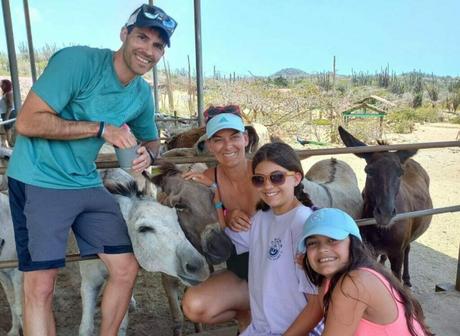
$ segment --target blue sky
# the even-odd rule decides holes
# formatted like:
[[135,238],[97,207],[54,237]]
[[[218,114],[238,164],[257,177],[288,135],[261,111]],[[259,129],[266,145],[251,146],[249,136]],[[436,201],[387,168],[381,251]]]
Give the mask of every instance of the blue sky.
[[[390,69],[398,73],[415,70],[442,75],[460,76],[460,27],[459,22],[460,0],[201,0],[202,20],[203,64],[206,75],[211,75],[214,66],[224,74],[235,72],[244,75],[270,75],[283,68],[294,67],[311,73],[332,69],[332,57],[336,55],[336,66],[339,74],[350,74],[352,70],[375,72],[389,64]],[[59,47],[70,44],[79,44],[116,49],[120,46],[119,31],[129,15],[143,1],[129,0],[29,0],[35,49],[47,44],[55,44]],[[194,43],[193,0],[155,0],[155,4],[161,7],[178,21],[179,25],[172,39],[171,49],[167,50],[166,57],[172,69],[187,67],[187,54],[191,57],[194,66]],[[16,44],[26,41],[23,7],[23,1],[10,0]],[[0,28],[0,51],[6,51],[4,24]]]

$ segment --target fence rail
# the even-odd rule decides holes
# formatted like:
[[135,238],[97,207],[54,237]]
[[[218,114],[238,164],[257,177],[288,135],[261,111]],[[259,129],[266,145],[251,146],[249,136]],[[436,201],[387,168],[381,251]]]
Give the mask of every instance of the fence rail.
[[0,122],[0,126],[12,123],[16,121],[16,118],[13,118],[3,121]]
[[[440,208],[423,210],[411,212],[401,213],[396,215],[391,221],[392,223],[398,220],[410,218],[420,217],[437,214],[450,213],[460,211],[460,205],[455,205],[457,206],[452,206]],[[71,254],[66,256],[66,262],[72,262],[86,260],[97,259],[97,256],[82,257],[78,254]],[[0,261],[0,269],[5,268],[11,268],[19,266],[17,260],[8,260],[6,261]],[[356,220],[358,226],[362,226],[375,225],[375,218],[368,218],[366,219],[360,219]]]
[[[312,156],[325,155],[332,155],[354,153],[352,154],[387,151],[429,149],[451,147],[460,147],[460,141],[444,141],[442,142],[434,142],[407,144],[368,146],[356,147],[318,149],[306,150],[297,150],[296,152],[301,160]],[[460,211],[460,205],[438,208],[398,214],[393,218],[392,222],[402,219]],[[213,156],[201,156],[199,157],[168,157],[167,160],[176,164],[204,162],[202,163],[212,163],[216,162]],[[100,154],[96,163],[98,169],[116,168],[119,167],[114,154]],[[17,260],[0,261],[0,269],[7,268],[17,267]],[[66,261],[70,262],[90,259],[94,259],[97,257],[82,258],[77,254],[73,254],[66,257]],[[459,250],[459,257],[457,269],[457,275],[455,289],[460,291],[460,247]],[[375,219],[362,219],[357,221],[358,225],[362,226],[375,224]],[[6,166],[0,166],[0,174],[4,174],[6,170]]]

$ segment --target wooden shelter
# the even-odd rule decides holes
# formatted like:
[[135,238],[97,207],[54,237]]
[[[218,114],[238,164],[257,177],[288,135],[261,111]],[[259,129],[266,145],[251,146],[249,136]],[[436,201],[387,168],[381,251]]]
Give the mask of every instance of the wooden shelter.
[[381,137],[383,133],[383,120],[388,111],[390,107],[394,107],[396,105],[391,102],[383,98],[373,95],[371,95],[361,100],[356,102],[349,108],[341,112],[345,124],[347,127],[350,120],[356,118],[379,118],[379,137]]

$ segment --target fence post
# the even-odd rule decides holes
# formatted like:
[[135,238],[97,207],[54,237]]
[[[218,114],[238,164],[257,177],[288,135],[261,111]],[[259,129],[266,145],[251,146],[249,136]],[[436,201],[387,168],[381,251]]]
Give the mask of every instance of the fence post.
[[455,289],[458,291],[460,291],[460,243],[459,246],[459,253],[457,261],[457,271],[456,282]]

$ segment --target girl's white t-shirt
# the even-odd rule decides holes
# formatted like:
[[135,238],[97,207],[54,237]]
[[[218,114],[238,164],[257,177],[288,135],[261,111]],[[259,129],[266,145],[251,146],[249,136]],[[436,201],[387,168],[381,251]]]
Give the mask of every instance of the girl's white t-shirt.
[[[277,216],[270,210],[264,212],[259,210],[251,220],[251,228],[247,231],[235,232],[227,228],[225,231],[232,240],[238,254],[249,252],[249,276],[248,281],[252,321],[248,328],[240,336],[266,336],[279,335],[283,334],[304,308],[307,302],[305,294],[317,294],[317,288],[310,282],[301,268],[295,261],[298,241],[301,237],[303,225],[308,217],[312,213],[311,209],[303,205],[300,205],[286,213]],[[310,335],[320,335],[323,327],[321,322]]]

